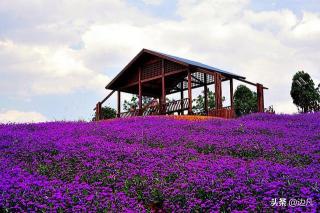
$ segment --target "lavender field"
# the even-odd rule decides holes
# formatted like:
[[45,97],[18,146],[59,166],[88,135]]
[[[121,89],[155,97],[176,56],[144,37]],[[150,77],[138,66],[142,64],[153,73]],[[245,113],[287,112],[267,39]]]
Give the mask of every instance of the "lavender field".
[[[98,122],[58,122],[34,124],[0,124],[0,212],[42,211],[47,212],[95,211],[104,212],[146,212],[150,211],[175,212],[271,212],[275,211],[308,212],[319,212],[320,188],[320,113],[301,115],[283,115],[255,114],[234,120],[213,119],[200,121],[180,120],[163,117],[155,117],[120,119]],[[307,205],[288,206],[289,199],[308,199],[313,201]],[[286,198],[286,203],[272,203],[280,199]]]

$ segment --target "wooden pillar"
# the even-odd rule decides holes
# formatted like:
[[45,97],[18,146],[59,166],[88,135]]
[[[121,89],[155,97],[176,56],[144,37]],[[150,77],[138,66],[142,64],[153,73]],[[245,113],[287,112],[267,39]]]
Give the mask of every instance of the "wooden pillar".
[[184,108],[183,104],[184,106],[183,102],[184,103],[183,99],[184,99],[183,82],[183,80],[180,84],[181,89],[180,93],[181,99],[181,113],[179,114],[184,115],[184,109],[183,111]]
[[230,78],[230,104],[232,111],[234,107],[234,103],[233,90],[233,80],[234,79]]
[[161,103],[162,105],[161,106],[162,114],[166,114],[166,91],[165,78],[165,74],[164,59],[162,59],[162,67],[161,65],[162,71],[162,91],[161,100],[162,98]]
[[264,112],[264,96],[263,85],[261,84],[256,84],[257,88],[257,100],[258,112]]
[[121,92],[119,91],[117,91],[117,116],[119,119],[121,112]]
[[215,91],[215,106],[216,110],[222,108],[222,97],[221,80],[221,74],[217,73],[214,74]]
[[192,113],[192,90],[191,86],[192,88],[191,79],[191,72],[189,68],[188,70],[188,97],[189,101],[188,114],[191,115]]
[[96,121],[98,121],[102,119],[102,106],[101,102],[98,102],[96,105]]
[[138,99],[139,99],[138,101],[139,115],[142,115],[142,85],[141,78],[142,72],[141,67],[139,67],[139,71],[138,84],[138,88],[139,86],[138,91],[139,89],[138,94]]
[[230,100],[231,116],[230,116],[231,118],[235,117],[234,105],[234,101],[233,86],[233,80],[234,79],[230,78]]
[[207,75],[208,74],[204,73],[204,110],[206,115],[208,115],[208,96],[207,81]]

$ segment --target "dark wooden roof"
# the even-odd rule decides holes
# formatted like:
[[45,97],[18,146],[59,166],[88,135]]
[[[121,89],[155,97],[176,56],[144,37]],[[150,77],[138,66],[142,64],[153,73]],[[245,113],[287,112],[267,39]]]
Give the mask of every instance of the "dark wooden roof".
[[117,86],[122,79],[123,75],[127,75],[127,78],[130,78],[130,70],[138,64],[139,64],[139,61],[142,61],[144,57],[148,56],[146,55],[158,57],[187,67],[191,67],[203,69],[207,71],[216,72],[228,77],[240,80],[241,79],[245,80],[245,77],[226,71],[198,62],[191,60],[179,57],[150,50],[146,49],[142,49],[123,69],[106,87],[106,89],[110,89],[113,90],[117,89]]
[[169,57],[169,58],[174,59],[177,61],[184,62],[184,63],[190,65],[188,66],[192,66],[208,70],[209,71],[217,72],[224,75],[231,76],[234,78],[246,79],[245,78],[245,77],[237,75],[227,71],[204,64],[199,62],[183,58],[166,54],[158,52],[152,51],[152,52]]

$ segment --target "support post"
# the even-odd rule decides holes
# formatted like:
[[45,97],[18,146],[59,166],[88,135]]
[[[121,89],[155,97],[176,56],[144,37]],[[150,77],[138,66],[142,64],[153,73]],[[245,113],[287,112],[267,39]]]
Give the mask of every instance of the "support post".
[[207,80],[207,75],[208,74],[204,73],[204,107],[205,115],[208,115],[208,95]]
[[230,78],[230,105],[233,110],[234,106],[234,101],[233,86],[233,80],[234,79]]
[[192,88],[191,79],[191,72],[189,68],[188,70],[188,97],[189,101],[188,112],[189,115],[192,115],[192,90],[191,86]]
[[162,114],[162,97],[163,96],[159,97],[159,114]]
[[181,89],[180,93],[181,99],[181,115],[184,115],[184,109],[183,111],[184,107],[183,104],[184,106],[184,100],[183,102],[184,97],[183,84],[183,80],[180,84]]
[[119,91],[117,91],[117,116],[119,119],[121,112],[121,92]]
[[217,73],[214,73],[215,92],[215,104],[216,110],[221,109],[222,107],[222,99],[221,95],[222,97],[221,81],[221,74]]
[[162,93],[161,100],[162,98],[161,103],[162,105],[161,106],[162,114],[166,114],[166,92],[165,77],[164,61],[164,59],[162,59],[162,67],[161,65],[162,71],[162,91],[161,95]]
[[98,121],[102,119],[102,106],[101,102],[98,102],[96,105],[96,119],[95,117],[96,121]]
[[139,95],[138,100],[139,98],[138,102],[139,112],[139,116],[142,115],[142,89],[141,74],[142,74],[141,67],[139,67],[139,74],[138,81],[138,85],[139,89],[138,87],[139,92],[138,92],[139,94],[138,97]]
[[233,80],[234,79],[230,78],[230,105],[231,109],[232,113],[231,111],[232,116],[230,117],[234,117],[234,102],[233,87]]
[[258,112],[264,112],[264,96],[263,85],[261,84],[256,84],[257,90],[257,100]]

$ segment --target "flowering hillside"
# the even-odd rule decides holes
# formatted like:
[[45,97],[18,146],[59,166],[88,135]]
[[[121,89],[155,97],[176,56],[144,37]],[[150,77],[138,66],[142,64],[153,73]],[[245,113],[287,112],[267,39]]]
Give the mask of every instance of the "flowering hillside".
[[[0,125],[0,211],[78,211],[122,212],[127,211],[139,212],[152,211],[200,212],[213,211],[227,212],[234,211],[268,211],[279,210],[307,212],[319,210],[320,191],[320,113],[301,115],[283,115],[255,114],[235,120],[212,119],[196,121],[159,117],[132,118],[98,122],[58,122],[35,124],[16,124]],[[295,205],[289,202],[295,199]]]

